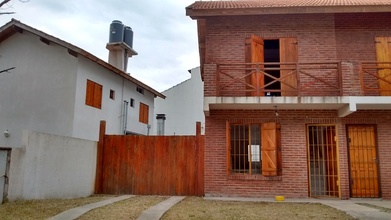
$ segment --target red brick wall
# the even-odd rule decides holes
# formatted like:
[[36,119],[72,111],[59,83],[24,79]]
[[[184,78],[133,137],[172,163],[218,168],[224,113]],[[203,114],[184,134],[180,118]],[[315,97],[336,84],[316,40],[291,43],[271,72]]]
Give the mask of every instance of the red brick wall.
[[[341,73],[345,78],[344,86],[348,89],[344,94],[361,95],[359,75],[358,61],[375,61],[375,51],[374,36],[391,36],[391,24],[389,20],[390,13],[369,13],[365,15],[359,14],[335,14],[279,15],[243,16],[221,17],[211,17],[206,20],[206,64],[211,63],[245,63],[245,38],[255,34],[266,39],[277,39],[283,37],[296,37],[298,40],[298,56],[299,62],[317,62],[344,61],[353,63],[352,73]],[[215,81],[205,80],[205,96],[216,96]],[[203,76],[207,77],[211,73],[215,78],[215,72],[205,72]]]
[[[272,197],[276,195],[284,195],[289,198],[308,197],[308,178],[306,138],[306,124],[335,124],[337,128],[339,160],[339,169],[341,194],[341,198],[349,198],[349,193],[348,153],[346,139],[346,124],[376,124],[378,135],[378,150],[379,154],[381,182],[383,194],[383,198],[391,198],[391,162],[389,159],[391,156],[391,144],[389,140],[391,136],[391,111],[365,111],[354,113],[344,118],[338,118],[336,111],[327,110],[321,111],[307,111],[279,110],[279,117],[275,116],[274,111],[250,110],[210,110],[210,116],[206,118],[205,157],[205,194],[208,196],[237,196],[260,197]],[[271,121],[278,121],[281,125],[282,163],[282,177],[272,178],[259,177],[251,179],[235,179],[226,172],[227,165],[226,152],[226,132],[225,128],[227,120],[231,122],[254,123],[259,123]]]

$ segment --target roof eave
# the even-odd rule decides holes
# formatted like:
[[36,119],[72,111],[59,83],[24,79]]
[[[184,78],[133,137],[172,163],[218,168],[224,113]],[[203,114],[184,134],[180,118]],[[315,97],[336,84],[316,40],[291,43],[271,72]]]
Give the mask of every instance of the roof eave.
[[334,13],[362,13],[385,12],[391,12],[391,5],[368,5],[366,6],[325,6],[285,7],[271,7],[237,8],[215,9],[194,9],[190,6],[186,8],[186,15],[191,17],[193,19],[198,19],[207,17],[212,16],[229,16],[252,15],[258,15],[281,14],[311,14]]

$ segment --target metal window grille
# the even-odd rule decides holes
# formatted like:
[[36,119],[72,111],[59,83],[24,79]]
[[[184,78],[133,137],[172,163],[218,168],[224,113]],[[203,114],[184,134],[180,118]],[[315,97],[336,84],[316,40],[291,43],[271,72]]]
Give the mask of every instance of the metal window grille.
[[261,164],[260,129],[260,125],[231,125],[231,162],[232,173],[238,173],[261,174]]
[[337,155],[336,142],[336,131],[335,126],[331,125],[312,125],[308,127],[308,163],[309,171],[310,193],[310,197],[338,197],[339,193],[338,178]]

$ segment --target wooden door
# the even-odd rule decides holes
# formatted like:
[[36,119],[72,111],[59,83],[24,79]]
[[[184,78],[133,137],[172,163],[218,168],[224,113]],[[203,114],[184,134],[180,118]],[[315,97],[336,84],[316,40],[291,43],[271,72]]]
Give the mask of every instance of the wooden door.
[[264,75],[262,71],[255,69],[258,67],[259,68],[263,68],[263,64],[259,64],[264,62],[264,43],[263,39],[256,35],[252,35],[250,38],[246,39],[246,52],[245,57],[246,63],[258,63],[258,64],[258,66],[256,65],[251,65],[251,67],[256,70],[252,70],[250,74],[246,79],[246,81],[248,85],[246,89],[246,90],[250,90],[252,91],[247,93],[248,96],[264,96],[264,92],[259,88],[263,88],[264,84]]
[[[293,70],[283,70],[285,69],[295,67],[294,65],[281,65],[280,78],[281,76],[281,96],[296,96],[298,95],[297,88],[297,72]],[[298,61],[298,57],[297,40],[296,38],[280,38],[280,62],[283,63],[292,62],[296,62]]]
[[[391,37],[376,37],[376,50],[377,62],[391,62]],[[379,84],[380,94],[382,96],[391,96],[391,68],[391,64],[378,64],[381,66],[389,68],[387,69],[379,69],[378,72],[378,76],[380,79],[378,80]]]
[[280,124],[273,122],[263,123],[261,129],[261,138],[262,172],[262,176],[272,176],[281,175],[281,152],[280,129]]
[[351,197],[370,198],[376,198],[380,196],[379,191],[378,161],[377,152],[375,133],[375,126],[371,125],[352,125],[347,127],[348,133],[349,154],[350,176],[350,181]]

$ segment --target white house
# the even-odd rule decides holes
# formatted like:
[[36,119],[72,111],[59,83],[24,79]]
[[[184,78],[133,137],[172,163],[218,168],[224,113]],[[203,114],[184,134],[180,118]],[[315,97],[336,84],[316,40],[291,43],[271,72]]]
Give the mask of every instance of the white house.
[[110,40],[106,47],[109,51],[109,64],[82,49],[15,20],[12,20],[0,28],[0,203],[8,196],[9,200],[24,199],[73,198],[91,195],[94,191],[97,145],[100,120],[106,120],[106,133],[115,134],[133,134],[148,135],[151,131],[154,118],[154,97],[165,98],[165,96],[126,73],[128,58],[137,54],[132,48],[133,31],[117,20],[110,25]]
[[23,130],[27,130],[90,140],[98,140],[99,126],[100,120],[107,120],[107,133],[116,134],[131,133],[145,135],[149,134],[154,118],[154,97],[164,98],[165,96],[126,73],[127,57],[138,54],[124,42],[111,42],[106,45],[110,52],[109,60],[112,65],[77,47],[60,39],[33,28],[14,19],[0,28],[0,81],[0,133],[4,132],[10,135],[0,135],[0,147],[19,148]]
[[[201,133],[204,133],[205,118],[203,110],[203,83],[202,81],[199,67],[189,70],[191,78],[167,90],[162,92],[166,97],[166,99],[155,99],[155,112],[158,116],[162,116],[164,113],[165,118],[164,127],[164,135],[195,135],[196,131],[196,121],[201,122]],[[155,117],[155,121],[156,134],[162,134],[163,132],[159,130],[158,121]]]

